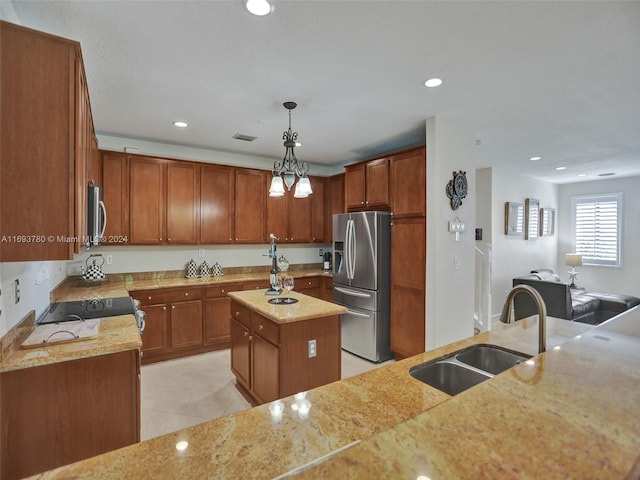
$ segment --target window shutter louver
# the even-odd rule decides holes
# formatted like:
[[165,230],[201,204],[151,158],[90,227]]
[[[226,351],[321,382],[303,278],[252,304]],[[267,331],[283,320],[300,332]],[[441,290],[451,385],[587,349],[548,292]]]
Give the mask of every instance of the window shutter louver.
[[620,225],[621,193],[612,195],[581,197],[573,198],[574,210],[575,244],[575,253],[583,255],[583,264],[594,265],[620,266]]

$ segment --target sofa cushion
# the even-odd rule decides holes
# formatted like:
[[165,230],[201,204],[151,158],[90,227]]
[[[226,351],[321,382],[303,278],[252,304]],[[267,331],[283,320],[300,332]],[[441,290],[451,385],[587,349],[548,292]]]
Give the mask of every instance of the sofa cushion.
[[530,273],[540,280],[546,281],[557,282],[560,284],[561,280],[558,274],[551,269],[537,269],[530,272]]
[[600,307],[600,300],[592,297],[585,294],[573,294],[572,297],[572,319],[577,319],[575,318],[581,317],[589,313],[596,312]]
[[586,292],[581,296],[588,296],[599,300],[602,309],[604,310],[616,312],[623,312],[640,304],[640,298],[635,297],[628,295],[611,293],[597,292]]

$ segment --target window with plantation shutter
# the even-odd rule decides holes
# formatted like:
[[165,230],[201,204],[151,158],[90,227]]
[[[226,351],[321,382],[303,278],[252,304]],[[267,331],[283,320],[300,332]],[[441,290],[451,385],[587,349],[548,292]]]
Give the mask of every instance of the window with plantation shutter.
[[613,266],[617,267],[621,266],[621,225],[622,193],[615,194],[572,197],[572,208],[574,231],[574,252],[581,255],[585,265]]

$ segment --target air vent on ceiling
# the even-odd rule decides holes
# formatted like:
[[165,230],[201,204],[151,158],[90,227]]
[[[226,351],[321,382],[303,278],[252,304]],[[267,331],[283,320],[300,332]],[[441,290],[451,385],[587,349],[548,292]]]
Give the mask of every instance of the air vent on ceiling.
[[613,172],[606,172],[608,173],[602,173],[597,175],[603,177],[608,176],[612,176],[616,174]]
[[240,140],[249,142],[253,141],[259,137],[257,137],[248,135],[237,133],[231,137],[238,140]]

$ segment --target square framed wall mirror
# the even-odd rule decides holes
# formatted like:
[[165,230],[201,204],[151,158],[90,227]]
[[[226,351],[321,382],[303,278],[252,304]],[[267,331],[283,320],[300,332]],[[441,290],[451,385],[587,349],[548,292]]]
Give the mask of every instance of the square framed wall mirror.
[[528,198],[525,201],[525,240],[537,239],[539,235],[540,213],[539,200]]
[[523,203],[507,202],[505,204],[505,235],[514,236],[522,236],[524,229],[524,207]]
[[555,236],[555,209],[551,208],[540,208],[540,237],[549,236]]

